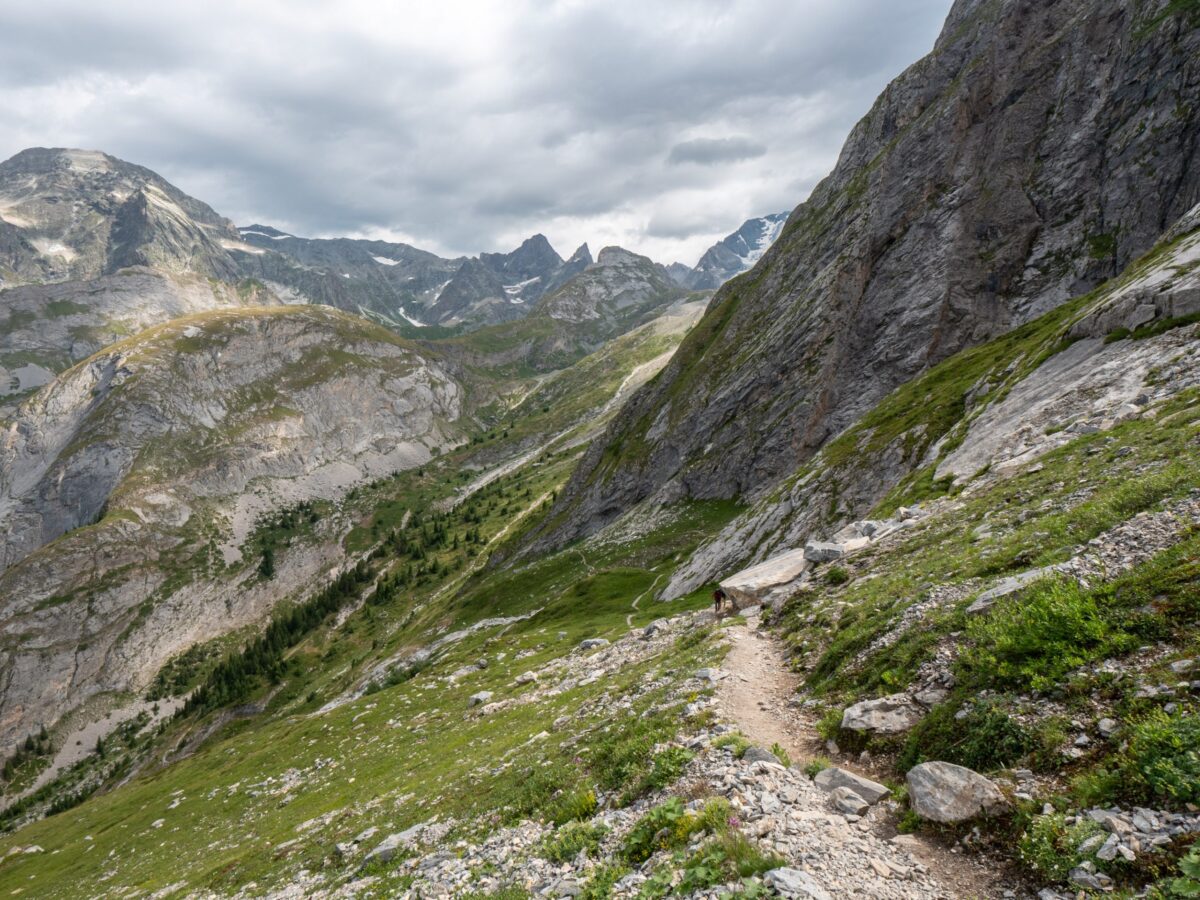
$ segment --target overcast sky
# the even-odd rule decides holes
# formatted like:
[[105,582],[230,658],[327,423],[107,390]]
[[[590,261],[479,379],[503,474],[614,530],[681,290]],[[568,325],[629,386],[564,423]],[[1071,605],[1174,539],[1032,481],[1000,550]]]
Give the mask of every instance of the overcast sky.
[[849,129],[889,80],[930,49],[951,0],[374,0],[255,0],[242,3],[183,0],[38,0],[4,3],[0,18],[0,157],[30,146],[71,146],[102,150],[149,167],[240,224],[262,221],[305,236],[353,235],[397,239],[446,254],[510,249],[531,232],[543,231],[564,256],[585,240],[594,250],[614,242],[664,261],[694,263],[704,248],[751,216],[791,209],[828,172]]

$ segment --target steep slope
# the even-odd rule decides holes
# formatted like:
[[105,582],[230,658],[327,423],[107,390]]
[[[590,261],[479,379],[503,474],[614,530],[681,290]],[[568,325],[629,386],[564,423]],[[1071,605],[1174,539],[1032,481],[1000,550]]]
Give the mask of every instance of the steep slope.
[[747,562],[757,562],[802,545],[811,537],[834,533],[851,518],[893,512],[898,506],[954,491],[987,473],[1009,476],[1035,465],[1039,458],[1084,435],[1105,431],[1131,419],[1152,421],[1151,400],[1164,406],[1200,383],[1200,349],[1194,324],[1200,317],[1200,209],[1199,205],[1169,231],[1165,240],[1118,278],[983,346],[963,351],[912,382],[900,387],[715,537],[664,587],[664,595],[676,595]]
[[397,324],[423,321],[419,318],[462,264],[462,259],[447,259],[402,243],[348,239],[312,239],[297,237],[264,225],[255,224],[238,229],[246,246],[234,254],[244,274],[262,281],[282,297],[297,302],[320,303],[353,312],[370,313]]
[[673,278],[682,286],[695,290],[716,289],[732,278],[753,267],[778,238],[782,231],[788,217],[788,212],[748,219],[735,231],[707,250],[693,269],[689,270],[684,267],[671,270]]
[[932,53],[893,82],[851,134],[834,171],[790,217],[781,237],[752,271],[727,283],[663,375],[635,397],[581,466],[539,546],[556,545],[596,528],[653,494],[725,497],[766,491],[893,388],[958,350],[1014,327],[1119,272],[1200,198],[1200,168],[1194,165],[1200,134],[1193,98],[1200,83],[1200,37],[1187,6],[1175,3],[1063,2],[1033,5],[1015,0],[958,0]]
[[231,251],[244,246],[233,226],[204,204],[188,196],[151,171],[95,151],[36,148],[24,151],[0,164],[0,405],[0,414],[9,414],[14,403],[67,367],[117,340],[174,317],[210,309],[275,303],[275,297],[259,283],[243,279]]
[[144,266],[175,274],[193,274],[236,281],[238,269],[224,247],[240,240],[234,227],[206,205],[186,195],[149,170],[96,151],[36,148],[25,150],[0,165],[0,286],[91,279],[133,266]]
[[[259,620],[280,598],[343,560],[336,544],[347,525],[322,518],[319,501],[333,501],[359,482],[423,463],[457,438],[463,390],[436,362],[382,328],[324,307],[212,312],[173,321],[116,344],[66,372],[21,406],[0,444],[0,529],[4,570],[0,577],[5,653],[1,664],[0,737],[5,745],[100,694],[140,689],[168,657],[192,644]],[[323,538],[288,550],[293,534],[317,531]]]

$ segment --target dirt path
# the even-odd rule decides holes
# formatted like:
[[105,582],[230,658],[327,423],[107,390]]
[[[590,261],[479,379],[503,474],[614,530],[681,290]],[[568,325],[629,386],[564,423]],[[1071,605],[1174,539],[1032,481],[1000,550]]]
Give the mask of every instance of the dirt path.
[[[777,743],[787,751],[793,763],[802,764],[826,753],[824,743],[815,729],[815,721],[801,709],[789,707],[800,679],[789,670],[780,643],[767,632],[758,631],[758,617],[750,617],[746,626],[731,626],[727,631],[732,646],[721,667],[726,674],[717,687],[718,715],[724,720],[733,723],[757,745],[768,748]],[[978,855],[967,856],[934,838],[921,835],[900,836],[898,840],[923,863],[954,896],[966,898],[1002,898],[1006,896],[1030,896],[1030,892],[1002,871],[1002,864]],[[880,837],[891,840],[898,834],[894,816],[888,815],[875,828]],[[839,758],[835,764],[878,781],[882,775]]]

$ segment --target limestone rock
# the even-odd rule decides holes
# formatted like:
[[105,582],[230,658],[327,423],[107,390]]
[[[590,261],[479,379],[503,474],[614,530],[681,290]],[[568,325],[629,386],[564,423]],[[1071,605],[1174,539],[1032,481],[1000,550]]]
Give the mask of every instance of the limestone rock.
[[814,779],[814,783],[823,790],[830,792],[843,787],[851,789],[869,804],[877,803],[890,793],[890,789],[883,785],[844,769],[837,767],[829,767],[819,772]]
[[779,765],[780,761],[771,751],[761,747],[753,746],[745,750],[742,757],[743,761],[748,762],[764,762]]
[[998,811],[1006,805],[1005,798],[995,784],[985,777],[967,768],[946,762],[934,761],[920,764],[909,771],[906,777],[912,809],[922,818],[939,823],[956,823]]
[[803,900],[832,900],[832,898],[812,876],[802,870],[791,867],[769,870],[763,877],[764,884],[773,889],[780,895],[786,898],[803,898]]
[[720,585],[734,601],[736,606],[740,607],[759,603],[774,588],[793,581],[802,575],[810,566],[805,550],[794,550],[774,557],[762,563],[739,572],[721,581]]
[[841,726],[846,729],[881,734],[895,734],[902,733],[912,728],[924,716],[924,710],[906,694],[896,694],[877,699],[862,701],[849,707],[844,711]]
[[849,787],[842,786],[833,789],[830,794],[831,799],[838,810],[848,815],[864,815],[871,805]]

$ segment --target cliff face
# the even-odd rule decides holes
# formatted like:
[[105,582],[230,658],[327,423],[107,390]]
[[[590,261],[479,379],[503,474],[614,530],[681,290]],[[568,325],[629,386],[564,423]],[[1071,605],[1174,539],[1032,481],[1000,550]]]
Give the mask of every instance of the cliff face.
[[601,526],[645,497],[757,495],[791,472],[890,390],[955,352],[1012,328],[1115,275],[1146,250],[1200,198],[1200,110],[1200,34],[1188,9],[1166,2],[959,0],[932,52],[894,81],[849,136],[835,169],[790,216],[782,235],[753,270],[726,284],[665,372],[637,395],[589,452],[535,545],[558,544]]
[[110,347],[62,374],[22,405],[0,440],[0,748],[64,714],[95,694],[140,689],[169,656],[196,642],[257,621],[278,601],[344,559],[336,544],[347,525],[325,519],[300,522],[318,537],[294,552],[281,543],[275,578],[263,578],[258,568],[263,551],[253,538],[265,519],[308,500],[335,500],[356,483],[425,462],[454,439],[462,404],[462,389],[437,363],[380,327],[322,307],[213,312],[172,321]]

